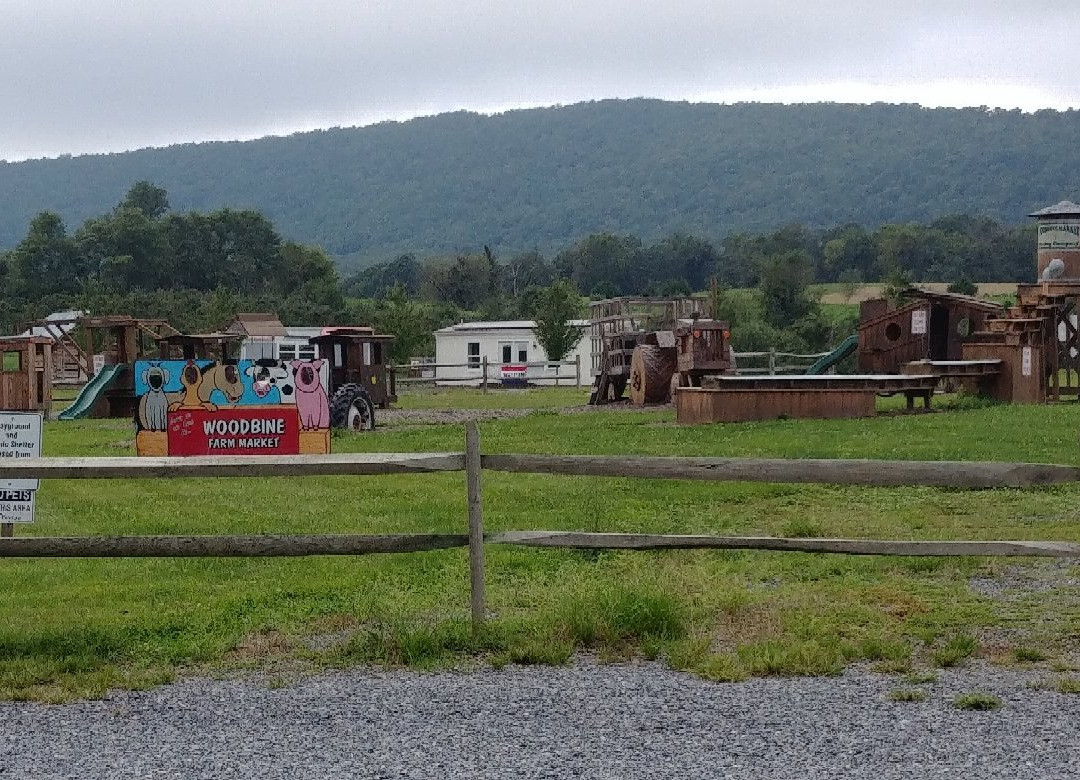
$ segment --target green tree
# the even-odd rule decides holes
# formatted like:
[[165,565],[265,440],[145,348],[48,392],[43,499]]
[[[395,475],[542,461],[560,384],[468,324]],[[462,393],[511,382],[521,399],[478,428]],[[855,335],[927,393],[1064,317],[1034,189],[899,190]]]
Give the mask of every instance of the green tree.
[[538,298],[534,319],[536,324],[535,331],[537,339],[550,361],[562,361],[582,338],[584,332],[570,321],[580,317],[583,307],[580,293],[575,285],[570,280],[558,280],[542,291]]
[[764,263],[761,270],[759,286],[763,302],[765,319],[775,327],[790,326],[813,312],[816,308],[816,301],[809,296],[808,287],[810,282],[811,260],[805,252],[800,250],[793,250],[768,258]]
[[150,219],[158,219],[167,213],[170,209],[168,195],[165,189],[158,187],[147,181],[141,180],[133,184],[117,208],[122,209],[136,209]]
[[947,291],[951,293],[972,296],[978,295],[978,286],[965,275],[961,275],[958,279],[947,286]]
[[26,238],[11,252],[11,268],[16,278],[13,286],[25,302],[50,294],[76,292],[85,278],[86,270],[82,264],[74,242],[67,234],[63,221],[57,213],[45,211],[35,216],[31,223]]

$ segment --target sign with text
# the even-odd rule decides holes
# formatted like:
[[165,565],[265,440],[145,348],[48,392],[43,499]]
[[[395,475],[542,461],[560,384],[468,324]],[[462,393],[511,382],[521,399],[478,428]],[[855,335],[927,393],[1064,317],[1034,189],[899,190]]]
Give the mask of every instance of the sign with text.
[[34,519],[34,490],[16,490],[0,489],[0,524],[19,523],[32,523]]
[[1033,371],[1032,366],[1032,349],[1029,345],[1022,348],[1021,367],[1022,376],[1031,376]]
[[915,335],[924,335],[927,331],[927,315],[926,311],[921,309],[912,311],[911,316],[911,333]]
[[294,406],[276,407],[245,407],[223,408],[211,412],[203,409],[179,410],[168,414],[168,453],[174,456],[211,455],[279,455],[299,453],[300,419]]
[[1080,223],[1062,222],[1054,222],[1038,225],[1038,250],[1071,250],[1080,249]]
[[[0,460],[7,459],[21,460],[40,457],[41,447],[42,415],[38,413],[12,412],[0,412]],[[32,491],[38,488],[38,479],[0,479],[0,491]]]
[[267,358],[233,361],[187,360],[139,361],[135,363],[136,425],[136,449],[139,455],[148,456],[329,454],[330,450],[330,411],[323,373],[325,360],[281,360]]

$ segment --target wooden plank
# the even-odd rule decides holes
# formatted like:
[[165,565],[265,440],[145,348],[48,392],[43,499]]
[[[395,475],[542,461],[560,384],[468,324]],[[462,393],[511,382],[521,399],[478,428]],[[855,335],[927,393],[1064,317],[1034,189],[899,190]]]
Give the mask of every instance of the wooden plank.
[[464,547],[470,542],[464,534],[424,534],[350,535],[257,535],[235,536],[153,536],[131,537],[27,537],[0,540],[0,557],[122,558],[127,557],[289,557],[320,555],[359,555],[381,553],[402,553]]
[[269,477],[330,475],[346,475],[350,476],[455,471],[464,471],[464,453],[370,453],[366,454],[259,456],[141,457],[53,457],[13,461],[6,459],[0,466],[0,479],[37,478],[91,479],[183,477]]
[[485,600],[485,571],[481,473],[482,465],[478,425],[474,419],[466,422],[466,476],[469,534],[470,592],[470,602],[473,631],[479,631],[484,623],[486,613]]
[[667,535],[569,532],[553,531],[512,531],[490,535],[487,541],[497,544],[540,547],[643,550],[672,549],[722,549],[761,550],[868,555],[937,556],[1019,556],[1080,558],[1080,544],[1060,541],[921,541],[758,537],[730,537],[695,535]]
[[984,462],[853,460],[837,459],[792,459],[624,456],[563,456],[507,454],[483,456],[483,468],[492,470],[519,473],[544,473],[569,475],[780,483],[809,483],[878,486],[914,485],[971,488],[1025,487],[1040,485],[1065,484],[1080,481],[1080,469],[1064,465]]

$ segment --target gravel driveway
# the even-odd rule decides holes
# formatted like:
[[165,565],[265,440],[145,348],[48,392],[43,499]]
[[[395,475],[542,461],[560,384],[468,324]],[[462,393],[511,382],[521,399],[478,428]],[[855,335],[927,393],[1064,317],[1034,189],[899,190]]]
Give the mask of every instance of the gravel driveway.
[[[598,666],[583,662],[562,668],[539,667],[438,674],[356,671],[322,674],[276,689],[255,678],[227,681],[188,679],[147,692],[117,694],[108,700],[55,706],[21,703],[0,703],[0,778],[291,778],[620,778],[968,778],[1080,778],[1080,696],[1029,688],[1040,675],[984,667],[945,671],[922,703],[894,703],[887,698],[895,679],[855,670],[841,678],[753,680],[737,684],[713,684],[654,665]],[[955,693],[975,689],[997,693],[1005,706],[992,712],[959,711],[950,704]]]

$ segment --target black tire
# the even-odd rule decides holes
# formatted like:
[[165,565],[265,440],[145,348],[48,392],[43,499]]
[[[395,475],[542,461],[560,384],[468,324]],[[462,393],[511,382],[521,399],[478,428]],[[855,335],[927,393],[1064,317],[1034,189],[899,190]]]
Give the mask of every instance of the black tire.
[[368,431],[373,430],[375,422],[375,407],[366,391],[360,385],[353,383],[344,385],[336,390],[330,402],[331,427],[357,431]]

